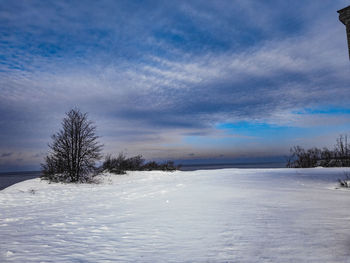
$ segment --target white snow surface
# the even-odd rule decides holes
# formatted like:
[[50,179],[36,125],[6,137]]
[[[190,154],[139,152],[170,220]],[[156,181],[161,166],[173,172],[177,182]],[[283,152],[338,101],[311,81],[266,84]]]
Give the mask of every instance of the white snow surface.
[[0,262],[184,262],[350,262],[350,189],[337,189],[337,178],[344,178],[344,173],[350,170],[337,168],[325,169],[230,169],[183,172],[131,172],[122,176],[106,174],[101,184],[50,184],[39,179],[34,179],[22,182],[0,191]]

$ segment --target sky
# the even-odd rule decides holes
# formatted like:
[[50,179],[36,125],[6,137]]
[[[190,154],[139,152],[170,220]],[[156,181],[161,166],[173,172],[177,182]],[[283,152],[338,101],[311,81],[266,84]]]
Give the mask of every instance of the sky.
[[338,136],[350,132],[350,69],[344,25],[340,23],[336,11],[349,5],[349,0],[329,0],[279,1],[275,0],[157,1],[72,1],[0,0],[0,171],[39,169],[48,150],[51,135],[58,131],[65,113],[75,107],[87,113],[96,126],[104,154],[124,152],[128,155],[142,154],[148,160],[210,160],[214,162],[243,160],[270,160],[287,155],[291,146],[298,145],[305,147],[333,147]]

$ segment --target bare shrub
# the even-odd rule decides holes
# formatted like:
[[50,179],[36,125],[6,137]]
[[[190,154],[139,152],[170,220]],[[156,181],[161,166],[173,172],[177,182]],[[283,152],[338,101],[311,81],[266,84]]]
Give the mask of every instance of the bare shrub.
[[109,155],[107,155],[102,166],[102,170],[117,174],[124,174],[128,171],[140,171],[144,170],[149,171],[154,170],[173,171],[177,170],[180,166],[175,166],[174,162],[170,161],[160,164],[154,161],[152,161],[145,163],[145,161],[141,155],[138,155],[133,157],[127,158],[125,154],[121,153],[116,157]]
[[350,173],[348,172],[344,172],[344,177],[346,178],[342,179],[338,179],[339,185],[342,187],[346,188],[350,188]]
[[299,146],[295,146],[290,149],[290,156],[287,157],[287,167],[292,168],[307,168],[319,166],[328,167],[350,167],[350,143],[348,143],[348,135],[340,135],[337,139],[333,150],[331,150],[324,148],[321,150],[317,148],[313,148],[306,150]]

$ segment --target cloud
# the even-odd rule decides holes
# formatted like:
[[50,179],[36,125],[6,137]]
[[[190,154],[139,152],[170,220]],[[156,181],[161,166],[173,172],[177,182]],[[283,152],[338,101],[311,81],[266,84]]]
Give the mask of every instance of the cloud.
[[9,157],[14,153],[9,152],[7,153],[2,153],[0,156],[3,157]]
[[49,136],[57,130],[64,113],[73,107],[77,106],[90,113],[90,117],[95,120],[107,151],[127,148],[133,152],[143,151],[154,157],[187,154],[206,154],[204,149],[197,150],[183,143],[188,136],[212,139],[223,136],[216,128],[217,124],[243,121],[258,122],[295,127],[315,127],[325,122],[340,126],[347,122],[348,115],[322,115],[294,114],[306,108],[346,107],[350,98],[348,87],[349,79],[344,28],[337,20],[336,9],[346,5],[345,1],[324,1],[320,4],[313,1],[296,2],[286,1],[217,1],[213,2],[193,1],[181,1],[162,3],[155,1],[146,1],[142,6],[131,2],[102,1],[85,3],[63,1],[42,3],[34,0],[30,5],[23,1],[5,1],[0,7],[0,55],[2,59],[0,66],[0,119],[1,138],[0,149],[21,148],[23,152],[40,151],[46,149]]

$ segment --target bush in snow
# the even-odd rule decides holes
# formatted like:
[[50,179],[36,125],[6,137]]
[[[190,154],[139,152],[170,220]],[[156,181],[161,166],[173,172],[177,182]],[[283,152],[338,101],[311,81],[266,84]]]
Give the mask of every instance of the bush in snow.
[[124,174],[128,171],[138,171],[145,170],[149,171],[154,170],[173,171],[179,169],[174,164],[174,162],[170,161],[160,164],[154,161],[152,161],[145,163],[145,161],[140,154],[133,157],[127,158],[122,152],[116,157],[112,157],[111,155],[107,155],[103,164],[102,169],[109,172],[117,174]]
[[96,174],[95,162],[101,158],[102,145],[97,142],[98,137],[95,133],[96,129],[92,122],[88,120],[86,113],[82,113],[77,109],[73,109],[68,112],[62,122],[62,129],[52,136],[52,143],[49,144],[50,152],[46,157],[45,162],[42,166],[43,179],[45,179],[56,182],[94,182],[93,178]]
[[147,163],[142,166],[142,170],[149,170],[147,171],[155,170],[170,171],[174,171],[179,169],[180,167],[180,165],[176,166],[175,165],[173,161],[167,161],[164,163],[158,164],[157,162],[153,161]]
[[321,149],[315,148],[308,149],[306,150],[299,146],[295,146],[290,149],[290,155],[287,159],[287,167],[294,168],[307,168],[319,166],[326,167],[350,167],[350,143],[348,143],[348,135],[340,135],[337,139],[333,151],[326,148]]
[[140,155],[134,157],[128,158],[122,153],[121,153],[116,157],[112,157],[111,155],[107,155],[107,156],[102,166],[104,171],[105,170],[106,170],[112,173],[119,174],[125,174],[127,170],[140,170],[144,161]]
[[345,179],[338,179],[339,184],[341,187],[350,188],[350,173],[345,173]]

